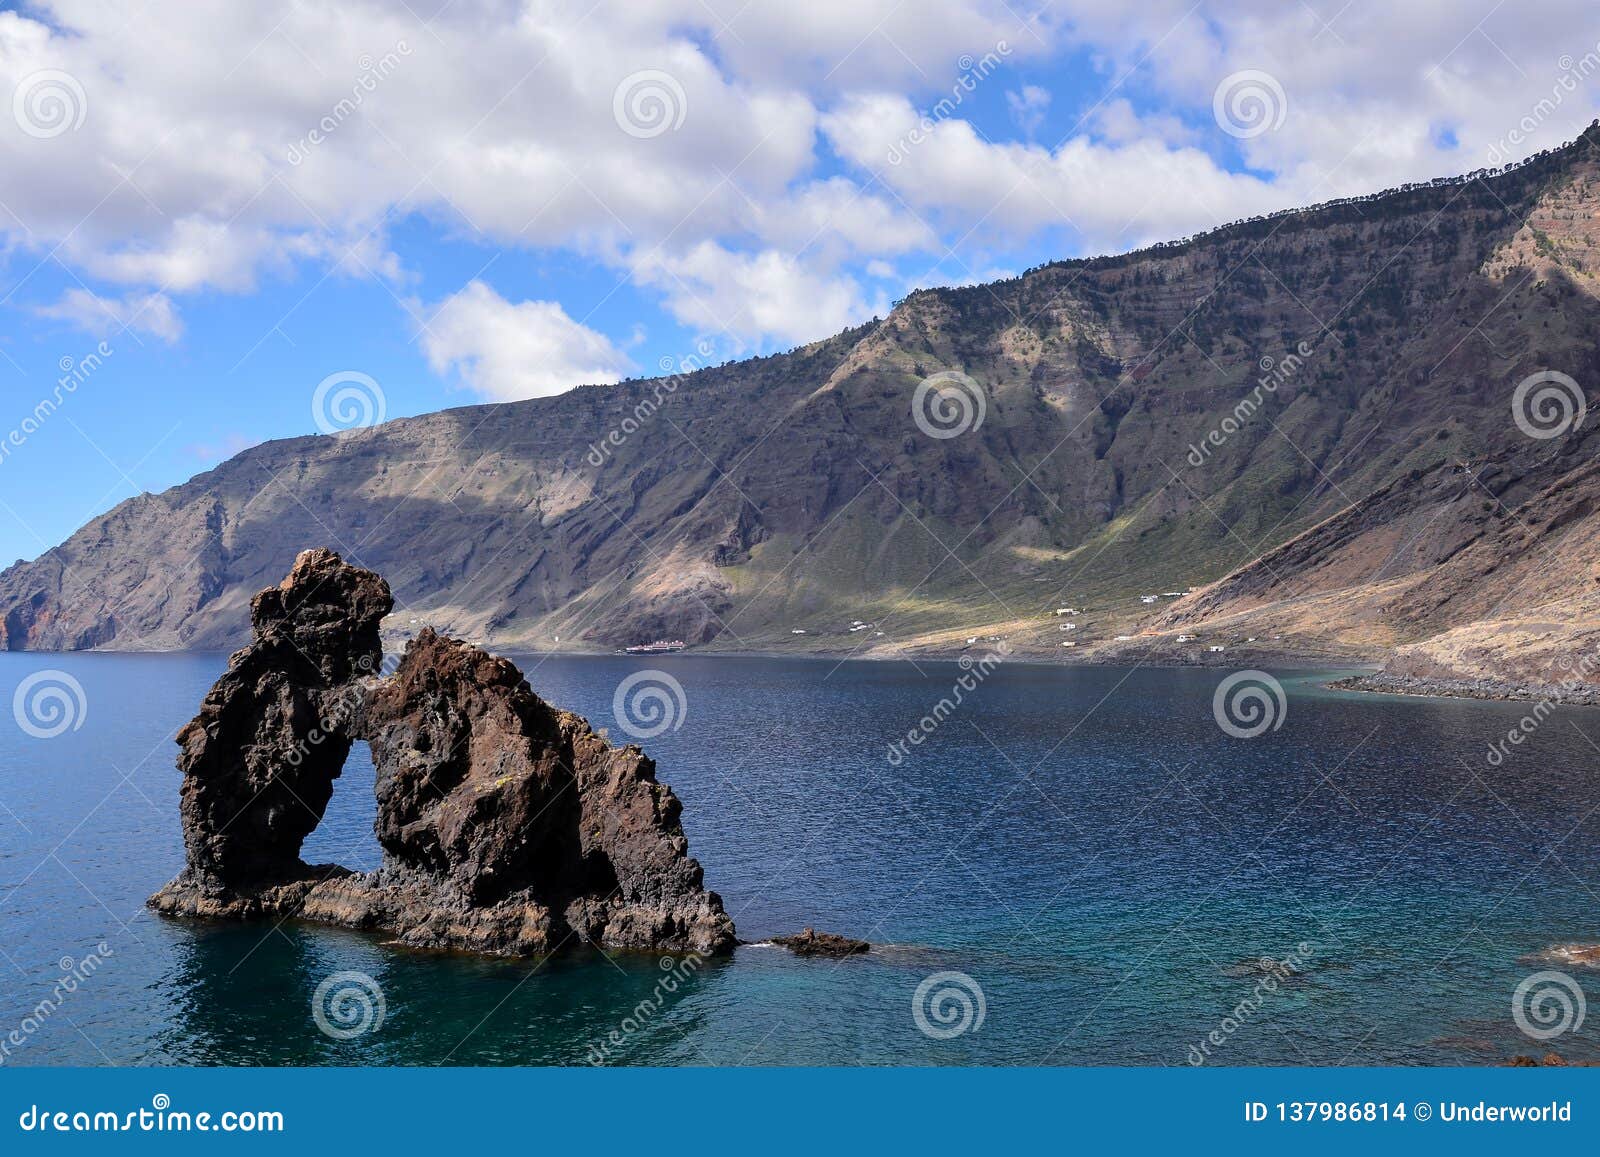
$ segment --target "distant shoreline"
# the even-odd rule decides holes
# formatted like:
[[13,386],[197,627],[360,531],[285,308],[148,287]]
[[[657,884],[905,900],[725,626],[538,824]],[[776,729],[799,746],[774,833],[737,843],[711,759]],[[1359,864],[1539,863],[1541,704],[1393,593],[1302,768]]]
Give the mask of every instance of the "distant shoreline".
[[1433,679],[1384,673],[1380,671],[1352,676],[1327,684],[1333,689],[1389,696],[1503,702],[1549,703],[1554,705],[1600,707],[1600,688],[1586,686],[1573,690],[1551,685],[1526,684],[1488,678],[1473,680]]
[[[1200,661],[1182,661],[1170,657],[1142,659],[1125,653],[1099,658],[1089,655],[1055,657],[1048,653],[1028,652],[1005,656],[1005,665],[1059,668],[1235,669],[1258,665],[1284,671],[1379,672],[1378,663],[1352,662],[1348,657],[1264,654],[1257,652],[1210,656]],[[975,646],[965,650],[902,654],[861,654],[828,651],[738,650],[693,647],[678,651],[630,655],[619,649],[578,648],[555,650],[477,643],[479,647],[498,655],[541,658],[624,658],[637,660],[671,658],[750,659],[788,659],[814,662],[933,663],[958,664],[963,656],[982,657],[995,649]],[[213,655],[225,659],[234,652],[228,649],[125,649],[88,648],[74,651],[22,650],[0,654],[42,656],[156,656]],[[407,640],[394,647],[385,646],[385,652],[398,654]]]

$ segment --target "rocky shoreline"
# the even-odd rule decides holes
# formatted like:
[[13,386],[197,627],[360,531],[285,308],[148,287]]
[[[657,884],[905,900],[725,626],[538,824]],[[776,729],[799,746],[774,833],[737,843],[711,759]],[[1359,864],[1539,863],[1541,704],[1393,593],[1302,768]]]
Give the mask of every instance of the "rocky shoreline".
[[1396,674],[1379,671],[1337,680],[1327,684],[1330,688],[1379,694],[1517,702],[1538,702],[1575,706],[1600,706],[1600,687],[1583,683],[1560,685],[1526,683],[1496,678],[1450,679]]

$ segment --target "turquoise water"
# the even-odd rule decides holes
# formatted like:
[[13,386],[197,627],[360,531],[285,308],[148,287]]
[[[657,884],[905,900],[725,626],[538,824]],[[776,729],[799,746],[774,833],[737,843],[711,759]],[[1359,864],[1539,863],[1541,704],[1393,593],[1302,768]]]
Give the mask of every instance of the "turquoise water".
[[[80,727],[37,739],[0,712],[0,1055],[4,1064],[581,1064],[602,1055],[612,1064],[1185,1064],[1212,1031],[1211,1064],[1493,1063],[1520,1051],[1600,1057],[1600,1018],[1545,1044],[1523,1037],[1512,1017],[1513,992],[1539,966],[1519,959],[1557,942],[1600,941],[1600,711],[1558,709],[1495,767],[1487,746],[1528,711],[1526,706],[1344,695],[1322,689],[1323,675],[1279,673],[1288,698],[1280,728],[1247,740],[1224,734],[1211,710],[1221,672],[1001,666],[898,764],[887,748],[952,691],[957,666],[685,657],[520,659],[539,693],[612,729],[612,693],[631,671],[668,670],[685,689],[681,725],[644,744],[682,799],[692,848],[748,941],[813,925],[885,945],[867,958],[810,962],[764,946],[676,974],[654,959],[587,955],[538,964],[402,951],[360,934],[296,925],[201,925],[156,918],[141,903],[182,865],[172,738],[226,662],[222,655],[34,655],[0,654],[0,705],[33,673],[62,670],[84,688]],[[358,747],[305,858],[373,865],[371,765]],[[382,1024],[345,1041],[319,1030],[312,1008],[317,986],[339,972],[362,972],[382,995]],[[920,1029],[912,1007],[919,984],[948,971],[970,977],[930,985],[967,994],[966,1031],[943,1039]],[[1224,1021],[1259,989],[1261,956],[1301,962],[1240,1021]],[[951,998],[923,1019],[933,1030],[962,1026],[962,1005]],[[94,971],[63,992],[56,982],[94,957]],[[1600,994],[1600,972],[1572,972],[1574,982]]]

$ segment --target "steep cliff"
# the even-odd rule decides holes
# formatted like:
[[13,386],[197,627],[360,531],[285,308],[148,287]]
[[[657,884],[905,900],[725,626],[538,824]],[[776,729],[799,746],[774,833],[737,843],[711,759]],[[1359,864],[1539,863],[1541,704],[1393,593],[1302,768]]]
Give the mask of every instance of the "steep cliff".
[[[1209,633],[1219,645],[1367,659],[1505,613],[1587,621],[1595,609],[1551,578],[1584,570],[1587,510],[1535,534],[1516,531],[1591,453],[1592,421],[1540,439],[1513,422],[1512,396],[1529,374],[1557,370],[1583,385],[1600,381],[1600,130],[1523,166],[1229,226],[1196,239],[1116,257],[1056,263],[992,285],[914,293],[883,320],[785,354],[539,400],[445,411],[341,435],[258,445],[172,491],[128,501],[37,559],[0,573],[0,645],[10,648],[214,648],[238,644],[248,595],[283,571],[304,541],[322,541],[391,578],[398,608],[383,626],[392,638],[425,624],[502,649],[610,648],[665,636],[722,648],[877,654],[958,649],[971,635],[1004,634],[1019,653],[1117,657],[1145,630],[1180,657],[1176,634]],[[917,387],[946,370],[975,382],[970,413]],[[1496,554],[1429,578],[1475,544]],[[1069,633],[1050,611],[1087,607]],[[1207,588],[1180,602],[1159,595]]]

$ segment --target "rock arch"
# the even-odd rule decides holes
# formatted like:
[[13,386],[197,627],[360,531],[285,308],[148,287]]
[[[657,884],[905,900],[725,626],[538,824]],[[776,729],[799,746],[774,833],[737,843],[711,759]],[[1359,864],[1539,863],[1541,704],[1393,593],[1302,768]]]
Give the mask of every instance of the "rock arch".
[[[302,552],[286,580],[252,599],[252,642],[236,654],[179,738],[186,868],[149,902],[162,913],[220,918],[291,917],[393,933],[402,943],[513,955],[542,954],[585,943],[611,948],[723,953],[735,944],[733,925],[687,848],[677,796],[655,779],[654,763],[636,747],[615,748],[579,717],[543,702],[510,661],[427,629],[410,642],[391,675],[382,672],[379,624],[394,604],[385,580],[323,549]],[[301,861],[301,844],[321,820],[352,743],[367,740],[375,765],[380,868],[367,874]]]

